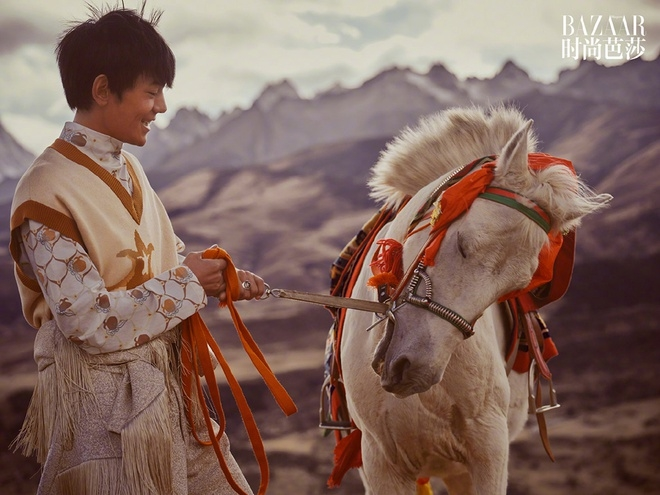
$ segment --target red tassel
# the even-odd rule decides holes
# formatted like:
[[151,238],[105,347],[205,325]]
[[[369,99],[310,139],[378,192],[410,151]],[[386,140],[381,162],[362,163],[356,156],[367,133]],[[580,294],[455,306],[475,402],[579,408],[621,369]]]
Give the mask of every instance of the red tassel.
[[349,469],[362,467],[361,446],[361,431],[356,429],[340,440],[335,447],[334,454],[334,468],[328,480],[327,484],[329,488],[335,488],[339,486],[344,476]]
[[380,273],[391,273],[396,279],[395,287],[403,276],[403,247],[401,243],[393,239],[383,239],[376,242],[380,247],[377,252],[376,258],[371,263],[372,272],[376,275]]
[[388,285],[392,287],[397,287],[400,279],[399,279],[393,274],[388,272],[386,273],[380,273],[371,277],[367,283],[368,286],[377,288],[383,285]]

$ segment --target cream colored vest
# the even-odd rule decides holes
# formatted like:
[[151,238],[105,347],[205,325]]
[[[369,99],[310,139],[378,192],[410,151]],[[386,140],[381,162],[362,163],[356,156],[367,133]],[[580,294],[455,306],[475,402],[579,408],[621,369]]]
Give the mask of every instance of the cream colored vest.
[[[28,219],[35,220],[81,244],[98,270],[108,290],[130,289],[177,265],[178,242],[165,209],[150,185],[142,168],[134,156],[125,153],[134,187],[132,198],[117,179],[70,143],[59,139],[37,158],[18,183],[11,209],[11,235],[10,248],[15,264],[15,272],[24,314],[29,324],[36,328],[53,318],[36,279],[27,275],[20,265],[20,225]],[[73,260],[69,269],[81,271],[88,269],[82,261]]]

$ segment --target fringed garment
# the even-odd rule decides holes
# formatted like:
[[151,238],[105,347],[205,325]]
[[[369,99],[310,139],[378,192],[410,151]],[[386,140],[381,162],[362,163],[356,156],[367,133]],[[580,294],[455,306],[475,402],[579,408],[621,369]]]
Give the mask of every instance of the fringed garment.
[[[97,355],[88,354],[64,338],[52,320],[41,326],[35,341],[35,357],[38,367],[38,382],[21,432],[15,443],[27,455],[35,454],[43,469],[38,495],[103,495],[190,494],[205,495],[234,493],[219,468],[213,449],[199,444],[191,435],[184,413],[179,370],[171,364],[179,362],[179,335],[176,329],[149,343],[129,350]],[[230,452],[226,434],[222,439],[223,453],[235,478],[249,494],[250,488]],[[196,421],[201,421],[199,411],[195,411]]]

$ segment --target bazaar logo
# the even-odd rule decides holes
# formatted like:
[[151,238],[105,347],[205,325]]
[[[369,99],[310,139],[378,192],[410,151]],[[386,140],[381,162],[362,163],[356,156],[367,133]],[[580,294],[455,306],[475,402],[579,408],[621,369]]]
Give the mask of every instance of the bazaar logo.
[[567,58],[587,60],[632,60],[642,56],[645,50],[643,43],[646,41],[645,34],[644,17],[640,15],[624,16],[610,16],[596,15],[575,17],[571,15],[562,15],[562,58]]

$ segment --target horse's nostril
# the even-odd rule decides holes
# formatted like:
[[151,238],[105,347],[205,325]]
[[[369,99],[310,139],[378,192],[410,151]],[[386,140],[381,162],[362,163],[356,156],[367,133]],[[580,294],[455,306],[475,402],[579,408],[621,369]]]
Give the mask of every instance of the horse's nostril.
[[393,364],[391,370],[391,381],[394,385],[400,383],[403,379],[406,372],[411,364],[408,358],[402,356],[397,359]]

